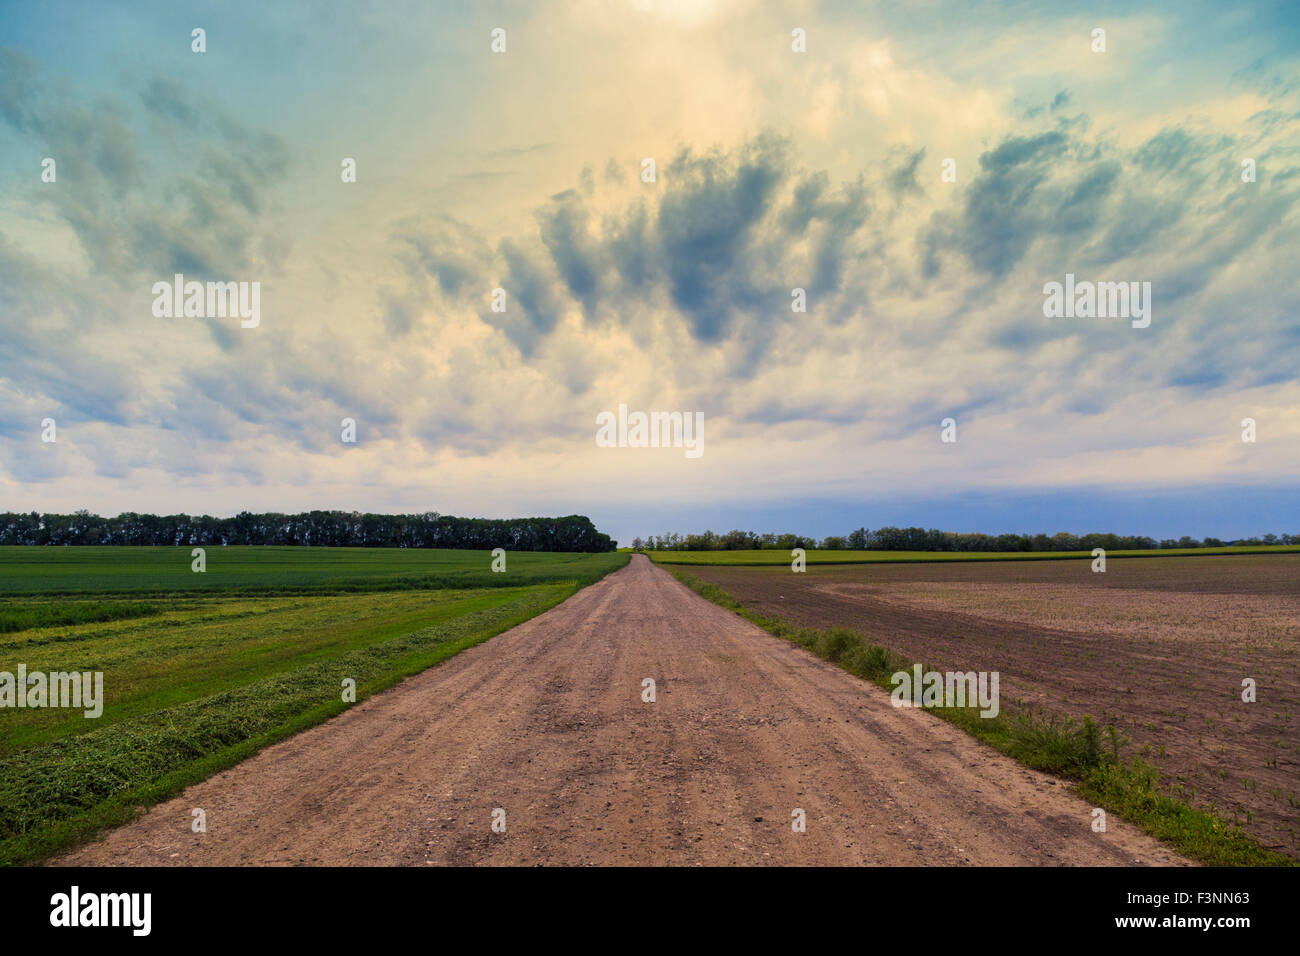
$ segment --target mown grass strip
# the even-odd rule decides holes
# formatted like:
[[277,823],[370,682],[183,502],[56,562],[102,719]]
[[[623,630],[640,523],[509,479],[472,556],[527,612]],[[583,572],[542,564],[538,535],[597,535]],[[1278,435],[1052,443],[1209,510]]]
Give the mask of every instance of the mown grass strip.
[[0,717],[0,759],[14,752],[210,696],[473,613],[514,601],[528,589],[512,588],[284,598],[224,598],[177,604],[178,610],[144,619],[38,630],[0,636],[0,671],[14,672],[18,663],[25,663],[29,672],[98,671],[105,673],[103,716],[89,723],[76,708],[7,709]]
[[160,615],[167,609],[160,604],[141,601],[75,601],[57,604],[40,601],[8,603],[0,608],[0,634],[11,633],[38,628],[105,622]]
[[[1066,716],[1009,708],[1004,705],[998,717],[982,718],[976,708],[931,707],[926,709],[1025,765],[1071,781],[1079,794],[1090,802],[1133,823],[1189,858],[1214,866],[1299,866],[1300,861],[1263,847],[1244,832],[1211,813],[1191,807],[1163,793],[1158,770],[1137,759],[1125,760],[1121,754],[1121,742],[1113,726],[1103,732],[1089,716],[1078,722]],[[791,641],[863,679],[891,691],[893,673],[910,670],[914,663],[886,647],[869,643],[863,635],[841,626],[824,629],[799,628],[747,608],[722,588],[673,567],[668,571],[691,590],[776,636]]]

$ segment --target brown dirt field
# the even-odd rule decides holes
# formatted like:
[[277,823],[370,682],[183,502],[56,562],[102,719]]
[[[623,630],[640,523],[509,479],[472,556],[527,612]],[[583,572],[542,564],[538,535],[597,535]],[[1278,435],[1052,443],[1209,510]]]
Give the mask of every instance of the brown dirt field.
[[[1159,766],[1169,778],[1171,793],[1197,806],[1212,806],[1270,848],[1300,857],[1300,736],[1295,719],[1300,692],[1300,556],[1271,556],[1111,559],[1104,574],[1091,572],[1090,561],[990,562],[809,567],[804,575],[781,569],[691,567],[683,570],[722,587],[748,607],[803,627],[844,626],[935,669],[1000,671],[1003,703],[1019,701],[1077,717],[1089,714],[1118,728],[1132,742],[1128,750]],[[1241,702],[1241,681],[1248,676],[1257,682],[1258,703]]]
[[[1114,817],[1106,833],[1091,832],[1091,808],[1058,781],[1015,763],[924,711],[894,709],[886,693],[710,604],[637,555],[629,565],[545,614],[449,660],[158,805],[139,819],[55,862],[67,864],[397,864],[878,864],[1187,865],[1186,859]],[[208,833],[190,833],[191,807],[206,810]],[[491,815],[498,806],[506,811],[507,833],[491,833]],[[657,681],[657,701],[642,702],[642,679]],[[792,832],[793,809],[806,810],[807,831]]]

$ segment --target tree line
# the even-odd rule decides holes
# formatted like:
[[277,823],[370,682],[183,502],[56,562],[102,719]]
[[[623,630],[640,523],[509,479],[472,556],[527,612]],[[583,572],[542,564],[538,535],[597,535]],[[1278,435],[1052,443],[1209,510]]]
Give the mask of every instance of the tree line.
[[114,517],[102,517],[82,509],[72,514],[0,513],[0,545],[145,545],[184,546],[256,545],[353,547],[440,548],[559,552],[606,552],[616,550],[616,542],[597,530],[589,518],[580,515],[502,519],[467,518],[431,513],[394,515],[336,511],[314,511],[296,514],[242,512],[232,517],[124,513]]
[[737,530],[718,535],[711,531],[683,536],[675,533],[633,539],[632,546],[635,550],[678,550],[682,551],[792,549],[919,551],[952,552],[1020,552],[1089,551],[1098,547],[1108,550],[1136,550],[1289,544],[1300,544],[1300,535],[1281,534],[1226,541],[1211,537],[1199,540],[1186,536],[1176,539],[1157,540],[1151,537],[1097,533],[1079,535],[1063,532],[1051,535],[960,533],[940,531],[936,529],[884,527],[874,530],[860,528],[844,536],[830,536],[822,539],[794,534],[766,534]]

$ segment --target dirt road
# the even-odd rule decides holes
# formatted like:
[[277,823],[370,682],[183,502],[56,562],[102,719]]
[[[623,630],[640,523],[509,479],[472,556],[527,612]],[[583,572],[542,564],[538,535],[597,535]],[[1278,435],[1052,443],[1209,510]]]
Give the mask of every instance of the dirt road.
[[[235,766],[57,862],[89,865],[424,864],[1185,864],[1186,860],[1112,816],[1106,833],[1093,833],[1091,807],[1050,777],[1025,769],[922,711],[893,709],[887,694],[691,593],[640,555],[629,566],[532,620]],[[207,833],[191,833],[192,808],[206,810]],[[644,678],[656,681],[656,701],[642,702]],[[505,833],[491,830],[495,809],[505,810]],[[795,809],[805,812],[806,832],[792,831]]]

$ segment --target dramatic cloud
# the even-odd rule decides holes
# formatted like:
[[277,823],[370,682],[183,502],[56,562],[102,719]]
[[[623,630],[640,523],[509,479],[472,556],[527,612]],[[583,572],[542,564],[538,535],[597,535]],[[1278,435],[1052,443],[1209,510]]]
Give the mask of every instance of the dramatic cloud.
[[[784,502],[1074,488],[1279,486],[1300,469],[1300,295],[1293,277],[1300,240],[1300,99],[1295,50],[1254,44],[1204,11],[1108,19],[1110,53],[1091,54],[1088,25],[1010,13],[997,4],[961,32],[833,6],[799,12],[809,52],[790,52],[788,13],[773,4],[714,4],[707,17],[685,16],[687,5],[574,3],[439,15],[422,6],[356,19],[356,49],[342,50],[306,18],[269,69],[258,37],[284,37],[284,22],[251,6],[211,19],[208,54],[195,54],[147,13],[124,14],[120,28],[53,52],[20,24],[0,54],[0,205],[0,488],[12,507],[47,509],[430,508],[488,514],[584,511],[623,518],[616,535],[663,530],[637,521],[668,506],[774,509]],[[596,449],[595,415],[618,405],[705,413],[704,457]],[[151,287],[179,273],[199,282],[260,282],[262,323],[249,330],[230,318],[154,318]],[[1066,278],[1152,284],[1152,323],[1044,316],[1044,285]],[[485,38],[498,19],[510,29],[510,53],[494,57]],[[1243,447],[1237,429],[1250,415],[1268,439]],[[59,420],[57,446],[39,442],[42,418]],[[957,419],[958,445],[939,443],[939,421]],[[339,442],[340,419],[357,420],[358,444]],[[40,181],[45,156],[57,159],[57,182]],[[341,181],[343,159],[357,161],[357,182]],[[415,34],[441,37],[438,52],[413,43]]]

